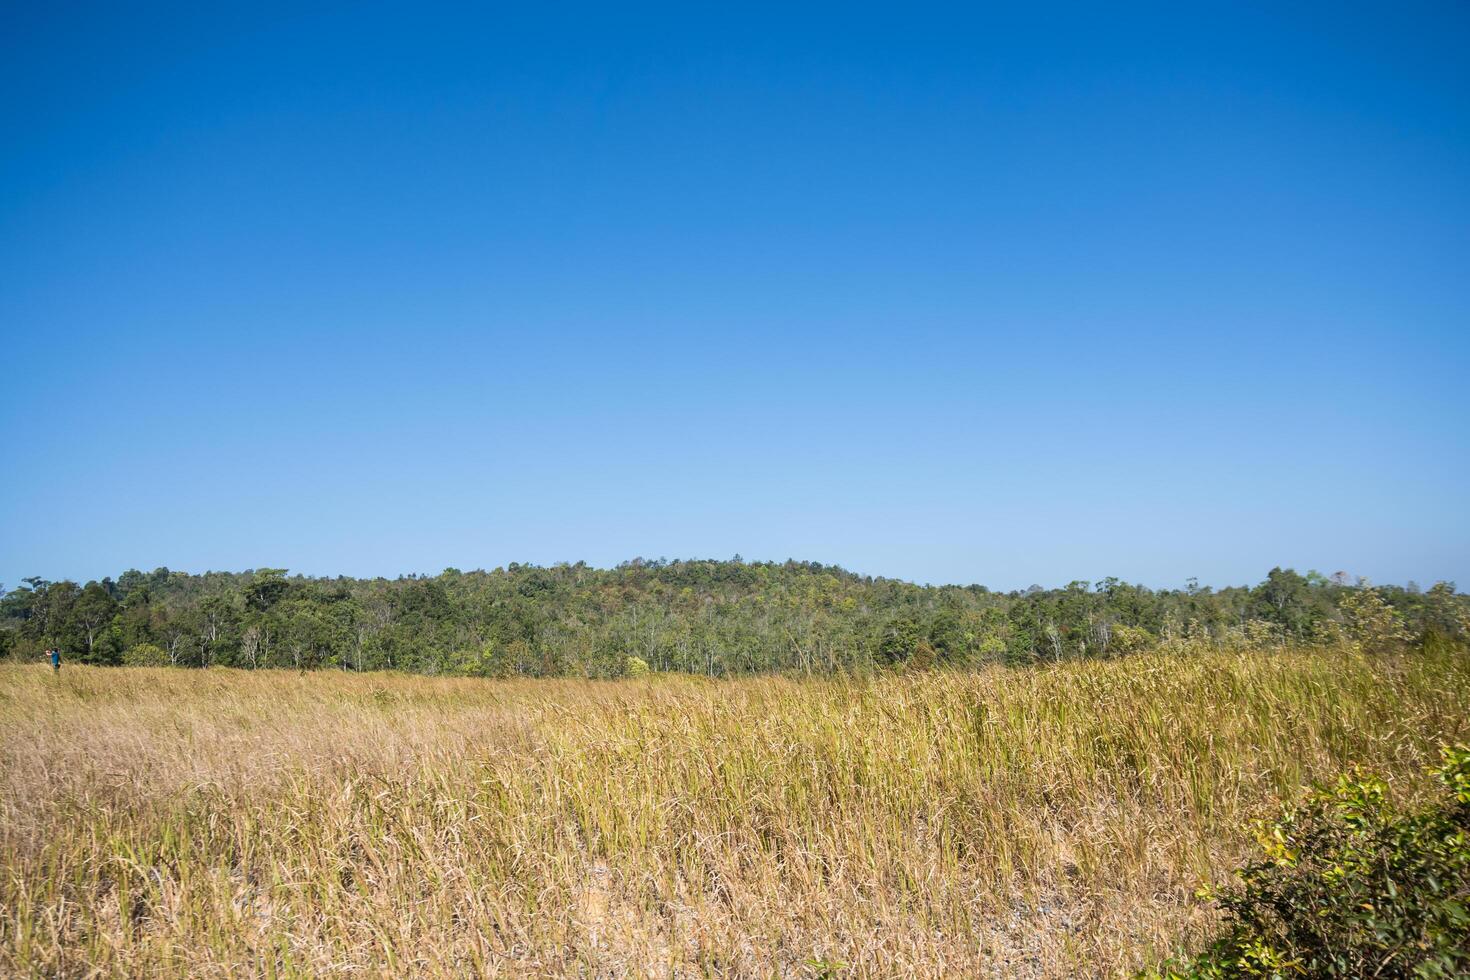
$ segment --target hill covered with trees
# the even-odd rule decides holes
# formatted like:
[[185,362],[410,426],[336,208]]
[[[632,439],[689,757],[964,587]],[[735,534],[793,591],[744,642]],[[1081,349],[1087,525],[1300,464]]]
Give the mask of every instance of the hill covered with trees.
[[751,563],[736,560],[634,560],[607,570],[566,563],[374,579],[294,577],[279,569],[189,574],[162,568],[85,583],[32,578],[0,597],[0,656],[29,661],[55,645],[71,660],[99,664],[170,664],[193,667],[391,669],[432,674],[608,677],[645,669],[725,676],[769,671],[830,672],[1113,656],[1156,645],[1210,643],[1230,647],[1259,646],[1279,641],[1347,641],[1379,646],[1470,638],[1470,598],[1446,582],[1429,588],[1380,586],[1275,568],[1255,587],[1152,589],[1114,579],[1000,593],[981,586],[927,586],[857,574],[815,562]]

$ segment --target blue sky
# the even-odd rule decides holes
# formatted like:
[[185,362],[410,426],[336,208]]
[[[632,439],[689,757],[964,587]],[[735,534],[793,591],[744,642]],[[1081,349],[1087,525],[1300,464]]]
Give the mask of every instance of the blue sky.
[[1008,588],[1114,575],[1158,586],[1256,581],[1276,563],[1397,581],[1470,580],[1470,399],[1470,8],[1462,4],[855,6],[416,5],[142,7],[33,4],[6,9],[0,45],[0,316],[7,443],[0,486],[0,579],[90,577],[162,565],[194,571],[276,565],[311,574],[382,574],[582,559],[604,566],[637,555],[821,559],[868,573]]

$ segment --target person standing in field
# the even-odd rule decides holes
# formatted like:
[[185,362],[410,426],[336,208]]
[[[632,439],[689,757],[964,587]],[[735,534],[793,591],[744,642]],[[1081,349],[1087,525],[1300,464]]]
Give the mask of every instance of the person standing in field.
[[53,647],[49,652],[49,658],[54,673],[59,673],[61,662],[61,657],[59,649]]

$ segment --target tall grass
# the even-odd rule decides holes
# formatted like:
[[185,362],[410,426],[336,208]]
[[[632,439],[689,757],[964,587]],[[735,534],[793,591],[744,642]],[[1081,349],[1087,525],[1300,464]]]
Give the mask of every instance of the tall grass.
[[1462,652],[1373,657],[1347,651],[1281,650],[1251,654],[1153,655],[1025,670],[841,680],[653,678],[621,682],[448,680],[400,676],[180,670],[0,667],[0,973],[28,975],[316,976],[338,974],[656,976],[1108,975],[1135,968],[1205,933],[1212,913],[1192,893],[1203,880],[1220,880],[1248,849],[1241,823],[1355,761],[1387,774],[1406,797],[1420,793],[1438,741],[1470,736],[1470,660]]

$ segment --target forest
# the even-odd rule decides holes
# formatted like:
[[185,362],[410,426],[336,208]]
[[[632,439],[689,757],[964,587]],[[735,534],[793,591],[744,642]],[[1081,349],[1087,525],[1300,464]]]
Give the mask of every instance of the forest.
[[56,646],[67,661],[103,665],[370,670],[394,670],[432,675],[613,677],[652,670],[724,676],[770,672],[863,673],[886,668],[968,667],[1109,656],[1185,643],[1244,649],[1284,642],[1353,642],[1380,647],[1470,637],[1470,599],[1451,584],[1378,586],[1346,576],[1275,568],[1255,587],[1152,589],[1111,578],[999,593],[981,586],[924,586],[811,562],[751,562],[732,560],[633,560],[605,570],[578,564],[532,565],[374,579],[307,577],[272,568],[192,574],[160,568],[85,583],[28,578],[0,598],[0,657],[25,662]]

